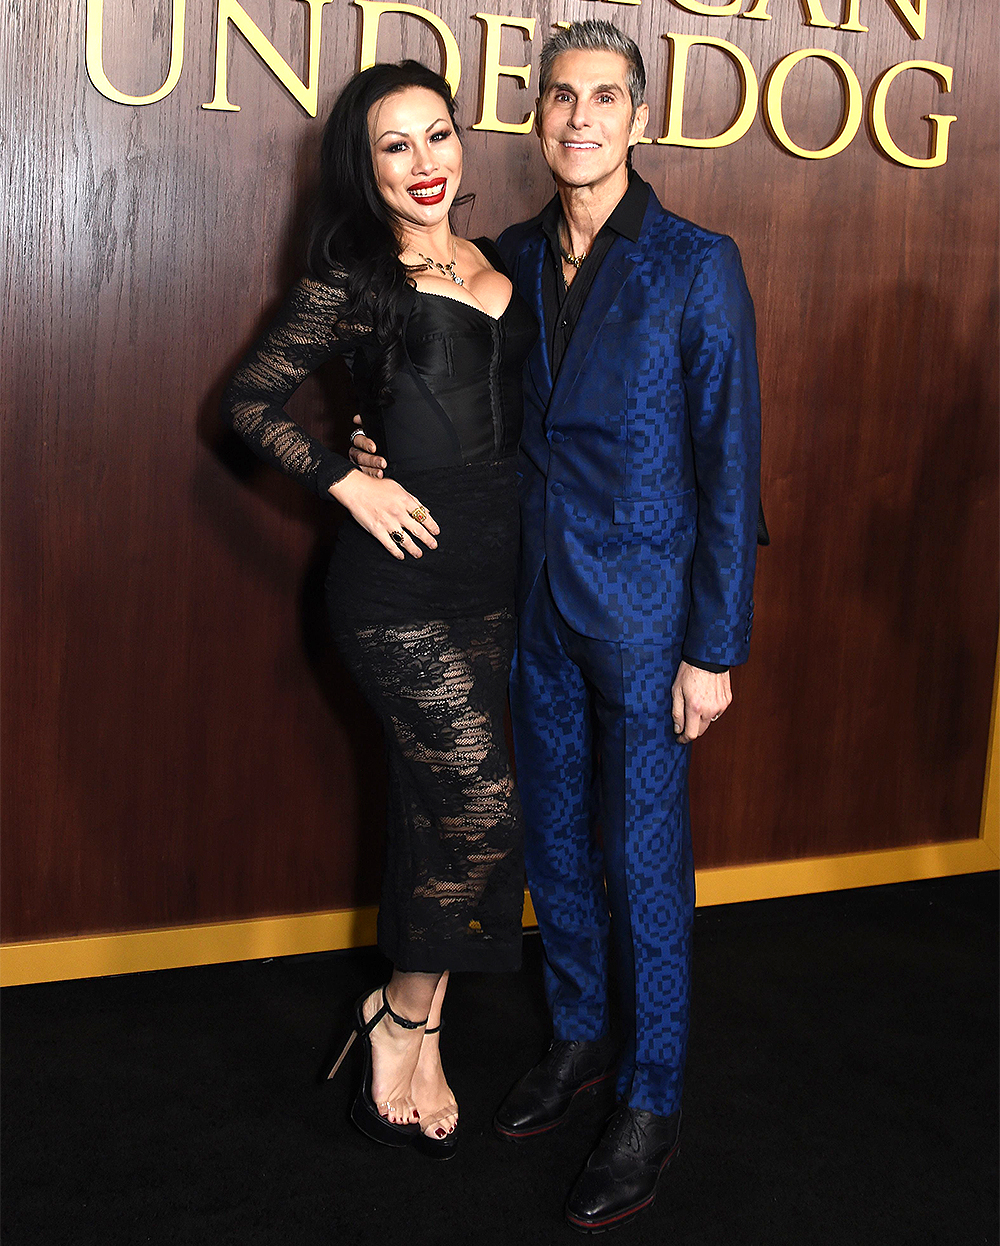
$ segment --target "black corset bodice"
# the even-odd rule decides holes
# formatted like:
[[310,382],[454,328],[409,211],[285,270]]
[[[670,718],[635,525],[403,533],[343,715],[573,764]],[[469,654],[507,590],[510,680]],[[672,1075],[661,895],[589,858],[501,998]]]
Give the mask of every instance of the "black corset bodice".
[[[390,463],[387,475],[505,461],[515,456],[522,420],[521,372],[539,331],[535,317],[515,286],[504,314],[495,319],[470,302],[407,287],[397,308],[401,335],[400,364],[392,383],[392,401],[381,407],[373,397],[373,372],[378,350],[371,320],[361,313],[344,320],[346,293],[335,272],[327,280],[305,277],[295,285],[271,323],[246,354],[223,393],[222,416],[260,457],[302,482],[321,497],[353,467],[346,457],[323,445],[290,419],[283,406],[309,373],[336,354],[349,357],[366,429]],[[487,238],[474,243],[498,271],[506,272],[499,254]]]
[[[365,427],[390,463],[390,474],[428,468],[497,461],[515,454],[522,421],[521,373],[537,335],[536,319],[515,288],[506,309],[497,319],[474,306],[442,294],[413,290],[403,302],[402,365],[393,381],[393,402],[381,408],[369,407],[364,412]],[[363,350],[355,356],[354,373],[359,391],[368,389],[368,364]]]

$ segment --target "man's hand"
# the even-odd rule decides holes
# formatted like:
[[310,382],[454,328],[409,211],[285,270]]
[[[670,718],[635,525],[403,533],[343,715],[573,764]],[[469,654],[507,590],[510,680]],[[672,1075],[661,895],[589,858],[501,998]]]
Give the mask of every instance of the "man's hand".
[[676,739],[681,743],[687,744],[704,734],[710,723],[716,720],[726,709],[732,701],[731,685],[729,671],[719,674],[706,671],[681,661],[672,689],[672,717]]
[[[377,455],[377,447],[374,441],[362,433],[354,432],[351,439],[350,459],[359,469],[367,475],[376,478],[382,478],[384,469],[387,465],[385,460]],[[357,413],[354,417],[354,422],[358,429],[362,429],[362,417]]]

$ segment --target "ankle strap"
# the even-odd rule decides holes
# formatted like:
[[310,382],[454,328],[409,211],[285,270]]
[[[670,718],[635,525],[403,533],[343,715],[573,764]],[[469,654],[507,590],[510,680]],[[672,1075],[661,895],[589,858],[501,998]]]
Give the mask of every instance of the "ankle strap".
[[388,1002],[386,991],[386,987],[382,987],[382,993],[383,1009],[396,1024],[407,1030],[415,1030],[425,1026],[428,1019],[427,1017],[420,1021],[414,1021],[404,1017],[394,1011]]
[[425,1031],[425,1034],[433,1034],[437,1033],[441,1031],[443,1027],[443,1021],[434,1027],[427,1028]]

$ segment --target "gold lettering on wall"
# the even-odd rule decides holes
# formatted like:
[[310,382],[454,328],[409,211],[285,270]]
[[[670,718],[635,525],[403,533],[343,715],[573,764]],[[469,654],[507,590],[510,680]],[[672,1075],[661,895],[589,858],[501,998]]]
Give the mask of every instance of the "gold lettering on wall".
[[143,105],[155,103],[169,95],[179,80],[183,64],[183,52],[185,17],[185,0],[173,0],[170,60],[167,75],[163,83],[156,91],[144,96],[127,95],[114,87],[106,75],[103,62],[103,28],[104,0],[86,0],[85,60],[87,72],[94,86],[108,99],[122,104]]
[[[828,28],[836,28],[836,23],[828,19],[822,7],[820,0],[802,0],[806,18],[806,25],[815,27]],[[752,7],[739,16],[761,20],[771,20],[771,15],[768,11],[770,0],[756,0]]]
[[530,132],[534,119],[534,111],[529,112],[519,123],[503,122],[497,117],[497,102],[500,75],[518,78],[526,89],[529,84],[531,69],[530,63],[522,66],[510,66],[500,64],[502,34],[505,27],[518,28],[529,43],[533,39],[536,19],[508,17],[476,13],[475,18],[483,23],[483,44],[480,99],[481,103],[479,119],[473,124],[472,129],[521,134]]
[[890,135],[886,119],[886,100],[891,83],[904,71],[915,69],[927,72],[935,76],[943,92],[950,92],[952,88],[953,69],[945,65],[923,60],[914,60],[898,64],[886,70],[876,81],[869,98],[868,109],[869,123],[876,146],[890,159],[906,167],[927,169],[942,166],[947,162],[950,125],[957,119],[952,115],[928,114],[921,119],[929,121],[931,128],[930,157],[925,159],[910,156],[899,148]]
[[448,83],[453,93],[457,92],[461,76],[461,61],[458,46],[453,33],[446,23],[433,12],[415,5],[403,3],[387,3],[382,0],[351,0],[362,11],[362,29],[358,71],[371,67],[377,62],[377,48],[379,24],[382,16],[388,13],[413,16],[427,23],[432,29],[439,40],[443,57],[442,75]]
[[910,34],[917,40],[922,40],[926,33],[927,9],[929,0],[889,0],[890,4]]
[[839,27],[842,30],[862,33],[867,32],[869,28],[860,21],[860,10],[861,0],[846,0],[844,18]]
[[298,77],[260,29],[236,0],[218,0],[214,92],[212,100],[202,104],[202,109],[235,112],[241,109],[228,100],[228,39],[230,23],[236,27],[274,76],[312,118],[317,114],[322,9],[329,0],[302,0],[308,7],[307,27],[308,31],[307,74],[305,83]]
[[[724,40],[707,36],[692,36],[667,33],[664,37],[670,46],[670,63],[668,75],[666,124],[664,134],[654,141],[659,144],[701,148],[720,148],[734,143],[744,136],[749,129],[756,113],[759,95],[758,81],[752,65],[745,53],[735,45]],[[736,69],[740,85],[740,100],[735,118],[728,128],[715,137],[695,139],[683,136],[683,109],[688,57],[691,47],[700,45],[718,48],[730,59]]]
[[736,15],[742,6],[743,0],[725,0],[720,4],[714,4],[706,3],[701,0],[673,0],[677,7],[696,15],[720,16]]
[[[832,157],[845,149],[855,137],[863,118],[864,106],[863,92],[857,76],[849,64],[835,53],[824,49],[813,48],[799,50],[779,60],[768,75],[763,94],[763,116],[772,134],[780,145],[793,154],[808,159],[822,159]],[[821,59],[832,65],[842,87],[844,106],[839,128],[832,142],[820,149],[806,149],[795,144],[788,134],[784,124],[782,112],[782,94],[789,73],[798,63],[811,58]]]
[[[736,44],[720,38],[667,33],[669,60],[663,135],[655,139],[641,137],[638,142],[694,148],[722,148],[740,141],[751,128],[760,103],[765,126],[776,143],[793,156],[813,160],[826,159],[841,152],[853,141],[866,115],[864,93],[854,69],[835,52],[818,48],[797,49],[776,62],[762,84],[748,56]],[[323,17],[328,0],[306,0],[305,73],[301,79],[237,0],[212,0],[216,5],[216,37],[213,98],[202,109],[237,113],[241,109],[228,98],[229,27],[234,27],[290,96],[311,118],[317,115]],[[519,120],[501,120],[497,112],[501,77],[515,78],[527,91],[531,83],[532,67],[527,47],[522,55],[527,63],[510,65],[502,62],[504,32],[510,27],[530,47],[536,32],[536,18],[475,12],[482,29],[478,117],[471,129],[523,135],[531,131],[536,115],[528,109]],[[879,154],[905,168],[932,169],[946,164],[954,115],[931,113],[922,116],[929,124],[929,155],[913,156],[899,147],[888,128],[887,101],[893,82],[909,69],[931,73],[943,92],[951,92],[954,68],[928,60],[909,60],[884,70],[868,91],[867,112],[869,141]],[[819,150],[800,147],[789,135],[784,119],[784,96],[789,75],[798,64],[814,57],[831,65],[841,89],[843,108],[834,138]],[[721,133],[703,139],[684,135],[684,107],[691,48],[716,48],[736,71],[739,93],[734,118]],[[129,95],[111,84],[104,65],[105,0],[84,0],[86,71],[95,88],[110,101],[139,107],[161,101],[177,87],[184,63],[186,0],[171,0],[170,60],[161,87],[146,95]],[[387,0],[342,0],[360,9],[359,70],[377,62],[380,20],[385,15],[415,18],[429,26],[440,46],[443,75],[457,92],[462,70],[458,41],[447,23],[432,11],[414,4]],[[840,9],[840,26],[827,17],[823,0],[798,0],[806,25],[862,33],[869,31],[861,18],[882,2],[913,38],[925,38],[931,0],[832,0]],[[770,0],[674,0],[681,9],[701,15],[731,17],[745,4],[741,17],[770,21]],[[792,92],[798,108],[808,108],[812,90]],[[569,21],[557,21],[552,26],[566,29]],[[613,0],[617,3],[642,3],[638,0]],[[780,0],[788,7],[797,0]]]
[[835,28],[836,24],[827,17],[819,0],[803,0],[804,7],[806,12],[806,25],[815,27],[828,28]]
[[[840,25],[828,19],[822,7],[821,0],[801,0],[806,16],[806,25],[815,27],[830,28],[863,33],[870,29],[860,21],[860,0],[844,0],[844,16]],[[886,0],[911,35],[918,40],[925,37],[928,0]],[[739,15],[746,18],[770,21],[772,15],[768,12],[770,0],[755,0],[751,7]],[[675,0],[680,6],[692,12],[726,14],[735,11],[731,6],[720,8]]]

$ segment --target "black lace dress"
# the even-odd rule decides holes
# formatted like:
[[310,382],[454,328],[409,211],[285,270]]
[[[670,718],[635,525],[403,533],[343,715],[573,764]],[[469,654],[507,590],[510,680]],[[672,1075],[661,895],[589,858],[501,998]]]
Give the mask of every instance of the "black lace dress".
[[[514,633],[514,586],[519,544],[515,460],[522,415],[520,371],[538,333],[534,316],[516,291],[499,319],[449,296],[410,289],[401,304],[402,358],[390,403],[380,408],[370,399],[373,352],[371,326],[339,319],[344,293],[331,283],[303,279],[241,363],[223,395],[223,416],[259,455],[322,495],[352,468],[347,459],[326,449],[286,416],[282,406],[306,376],[334,354],[348,354],[366,428],[378,444],[394,477],[429,509],[441,528],[437,549],[400,561],[350,518],[341,523],[327,587],[332,626],[343,657],[382,722],[387,746],[389,783],[386,861],[379,915],[379,945],[396,967],[404,971],[511,970],[519,967],[523,886],[521,814],[510,766],[503,722]],[[486,239],[475,242],[493,266],[504,272],[500,257]]]

